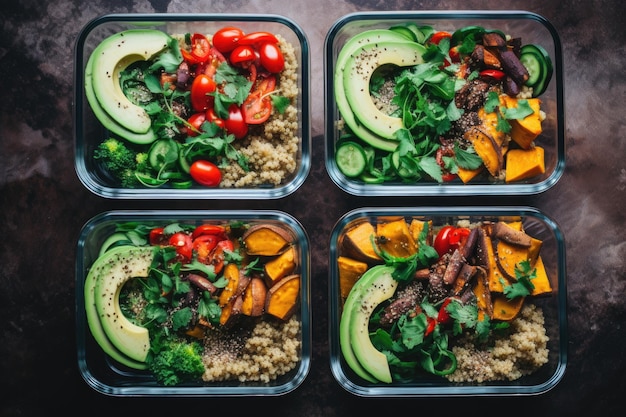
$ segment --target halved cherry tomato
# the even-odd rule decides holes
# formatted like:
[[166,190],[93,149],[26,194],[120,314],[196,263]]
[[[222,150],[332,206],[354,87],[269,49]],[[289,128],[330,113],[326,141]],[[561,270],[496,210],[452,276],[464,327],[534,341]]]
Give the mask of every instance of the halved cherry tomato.
[[210,122],[215,123],[219,128],[224,129],[225,127],[225,120],[219,117],[213,107],[210,108],[206,110],[206,120]]
[[194,128],[192,129],[188,128],[186,131],[187,135],[191,137],[197,136],[202,130],[202,125],[206,120],[206,116],[204,112],[198,112],[191,115],[187,121]]
[[175,247],[177,253],[185,259],[191,259],[192,255],[192,240],[191,236],[186,233],[182,232],[177,232],[172,235],[169,240],[169,244]]
[[194,33],[191,37],[191,55],[199,62],[203,62],[209,59],[211,46],[210,42],[206,36],[202,34],[198,33]]
[[267,70],[272,73],[279,73],[284,69],[285,63],[284,57],[279,47],[276,43],[266,42],[261,44],[259,48],[260,60],[260,64]]
[[190,174],[193,179],[198,183],[202,185],[210,187],[214,187],[218,186],[221,181],[222,175],[220,169],[213,163],[209,161],[203,160],[195,160],[192,164],[190,168]]
[[452,181],[457,178],[457,174],[449,173],[445,173],[442,175],[442,179],[444,182],[448,182]]
[[459,47],[460,46],[456,45],[452,47],[451,47],[449,51],[449,56],[452,62],[454,63],[458,63],[460,62],[460,58]]
[[492,78],[499,81],[503,79],[506,75],[503,71],[495,69],[486,69],[479,72],[479,75],[482,77]]
[[214,78],[218,68],[226,59],[223,54],[216,49],[217,48],[211,47],[209,53],[209,57],[203,62],[199,63],[196,67],[195,73],[208,75],[209,77]]
[[271,33],[262,31],[258,31],[256,32],[252,32],[244,36],[240,39],[238,43],[240,45],[258,45],[265,42],[278,43],[279,41],[276,36]]
[[252,64],[247,68],[249,73],[247,78],[250,82],[254,84],[256,82],[257,78],[258,71],[257,70],[257,65],[253,64]]
[[257,93],[248,95],[242,106],[242,110],[244,121],[248,124],[259,124],[265,122],[270,116],[272,109],[271,99],[267,96],[263,96]]
[[205,74],[198,74],[195,78],[192,84],[190,97],[193,110],[198,112],[200,111],[204,111],[208,108],[213,106],[214,100],[214,96],[210,94],[215,92],[217,88],[217,84],[213,78]]
[[149,241],[150,245],[156,246],[160,246],[165,244],[167,241],[167,239],[164,234],[164,228],[162,227],[158,227],[150,230],[149,235]]
[[196,227],[192,233],[192,240],[202,235],[216,235],[221,237],[222,239],[225,238],[225,229],[223,226],[210,224],[203,224]]
[[180,49],[180,50],[183,57],[184,61],[191,65],[199,64],[201,62],[187,50],[183,48]]
[[450,32],[444,31],[440,31],[433,33],[429,39],[429,43],[438,45],[441,41],[442,39],[447,38],[451,38],[452,34]]
[[247,97],[242,106],[242,112],[244,117],[244,121],[249,124],[259,124],[265,122],[270,116],[272,109],[272,104],[271,99],[268,94],[274,90],[276,83],[276,78],[272,75],[270,75],[258,83],[257,83],[254,91]]
[[248,131],[248,124],[244,120],[242,112],[239,106],[235,104],[231,104],[228,109],[229,115],[225,121],[225,125],[227,132],[234,135],[238,139],[245,137]]
[[447,297],[443,302],[439,309],[438,314],[437,321],[442,324],[446,324],[452,321],[452,318],[446,308],[454,298],[452,297]]
[[204,234],[206,235],[201,235],[193,239],[192,247],[195,252],[197,256],[198,261],[208,264],[210,255],[213,250],[217,245],[222,238],[217,235],[209,234]]
[[237,46],[240,39],[244,36],[244,32],[240,29],[236,27],[224,27],[213,34],[212,41],[213,45],[216,49],[222,53],[227,53],[232,51]]
[[424,333],[424,336],[427,336],[431,334],[434,330],[437,324],[437,321],[431,317],[427,317],[427,327]]
[[464,245],[470,233],[470,229],[466,228],[459,227],[454,229],[450,235],[449,240],[451,246],[455,249]]
[[234,65],[243,67],[245,68],[252,64],[257,58],[255,50],[251,46],[247,45],[238,45],[231,53],[229,59],[230,63]]
[[210,256],[209,264],[214,266],[214,270],[216,274],[220,273],[223,268],[225,259],[225,251],[234,251],[234,245],[232,241],[228,239],[226,239],[218,242],[215,248],[212,252]]

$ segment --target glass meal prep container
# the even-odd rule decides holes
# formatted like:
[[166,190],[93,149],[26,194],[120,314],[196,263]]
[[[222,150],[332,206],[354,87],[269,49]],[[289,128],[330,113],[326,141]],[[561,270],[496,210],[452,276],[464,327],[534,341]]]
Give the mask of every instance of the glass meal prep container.
[[[566,270],[564,237],[557,224],[539,210],[529,207],[462,207],[421,207],[363,208],[352,210],[338,219],[331,233],[329,260],[329,331],[331,372],[342,388],[357,396],[396,397],[500,395],[529,395],[546,393],[560,382],[566,370],[568,337],[567,328]],[[495,338],[479,349],[479,357],[453,333],[458,319],[464,332],[479,334],[480,326],[463,317],[476,317],[472,307],[478,311],[476,322],[490,323],[493,336],[504,322],[504,339]],[[530,275],[517,275],[517,281],[507,278],[498,266],[518,252],[531,262]],[[506,224],[531,237],[532,244],[527,247],[511,246],[502,233],[505,229],[496,232],[496,224]],[[462,251],[469,243],[457,244],[457,249],[449,249],[444,243],[454,246],[452,230],[460,231],[464,228],[476,229],[478,238],[472,252]],[[458,250],[463,256],[459,276],[438,293],[437,277],[452,264]],[[430,256],[425,241],[436,259],[419,265],[404,276],[394,274],[407,264],[397,261],[418,252],[418,259]],[[502,302],[507,292],[523,282],[523,276],[533,283],[533,289],[512,298],[523,302]],[[446,309],[448,320],[442,314],[447,299],[457,300],[457,310]],[[403,310],[401,301],[413,296],[413,304]],[[484,238],[493,250],[482,249],[480,236],[489,236]],[[412,236],[419,250],[410,251]],[[450,256],[441,270],[439,264],[444,257]],[[479,263],[480,253],[490,254]],[[365,312],[369,321],[359,320]],[[466,267],[477,275],[466,274]],[[486,352],[493,348],[493,358]],[[473,366],[476,357],[482,358]],[[521,268],[521,260],[514,269]],[[429,362],[433,369],[427,372]]]
[[[76,330],[79,371],[86,383],[96,391],[113,396],[275,396],[294,391],[309,373],[311,354],[310,269],[310,252],[308,236],[300,223],[290,215],[277,211],[131,211],[108,211],[93,217],[83,226],[77,243],[76,270]],[[152,367],[147,367],[147,355],[156,354],[152,349],[160,344],[153,336],[168,323],[160,323],[156,330],[138,316],[129,315],[124,300],[134,300],[130,282],[147,284],[146,291],[153,287],[154,271],[163,271],[163,261],[153,261],[149,270],[142,270],[140,253],[160,245],[172,245],[176,230],[193,237],[193,249],[184,256],[184,246],[176,246],[175,265],[180,266],[180,284],[202,289],[196,291],[205,303],[211,293],[213,309],[203,310],[198,303],[196,319],[186,322],[175,333],[180,335],[184,329],[187,343],[196,342],[204,346],[204,357],[220,357],[219,364],[203,361],[205,373],[211,377],[183,377],[168,382],[167,368],[163,378],[157,377]],[[108,303],[97,299],[106,293],[107,281],[124,274],[130,268],[128,279],[117,287],[118,313],[110,313]],[[132,343],[136,337],[118,333],[107,317],[135,334],[149,331],[149,342],[138,347]],[[221,242],[206,250],[206,246],[224,239],[233,243],[232,254],[223,249],[221,258],[217,255]],[[160,303],[168,303],[170,292],[174,301],[177,293],[166,289],[164,279]],[[115,262],[93,262],[118,256],[126,267],[117,267]],[[239,278],[231,292],[223,280],[233,281],[233,269]],[[253,351],[261,345],[282,353]],[[213,266],[213,279],[211,272],[198,266],[197,262]],[[123,310],[124,317],[141,327],[137,328],[116,315]],[[132,255],[121,255],[116,251],[126,251],[131,244]],[[269,304],[270,292],[276,295],[274,307]],[[186,304],[189,292],[178,307],[194,304]],[[267,242],[286,244],[279,248]],[[173,236],[159,241],[159,230],[162,236]],[[261,233],[251,240],[253,230]],[[216,267],[218,259],[222,259],[222,268]],[[216,305],[221,306],[217,315],[214,309]],[[222,303],[223,294],[231,294]],[[225,236],[215,231],[224,229]],[[145,291],[143,298],[152,299]],[[214,286],[224,290],[216,293]],[[240,348],[250,342],[252,347]],[[142,353],[146,359],[136,359]],[[137,279],[148,276],[147,281]],[[198,288],[196,282],[205,283]],[[221,368],[228,364],[232,369]]]
[[[562,54],[559,36],[550,22],[537,14],[521,11],[408,11],[404,12],[362,12],[345,15],[332,25],[325,39],[325,103],[326,167],[332,182],[348,193],[360,196],[526,195],[540,193],[552,187],[562,176],[565,166]],[[520,45],[507,40],[507,53],[525,45],[533,52],[540,50],[540,60],[535,60],[536,54],[526,54],[535,66],[535,77],[548,73],[545,67],[552,67],[543,93],[527,103],[534,108],[525,121],[540,120],[540,128],[533,129],[534,147],[520,137],[521,144],[537,151],[535,160],[521,153],[513,132],[501,134],[509,128],[496,126],[495,115],[488,101],[478,113],[479,122],[469,120],[480,132],[470,134],[451,133],[457,144],[471,143],[477,155],[486,162],[474,170],[477,162],[457,172],[444,170],[439,181],[433,180],[434,164],[450,169],[445,159],[451,157],[449,142],[442,141],[438,151],[418,149],[426,143],[421,136],[436,128],[451,132],[441,121],[443,112],[460,126],[467,126],[449,107],[432,110],[434,91],[422,87],[430,82],[443,90],[442,80],[435,80],[447,66],[450,76],[465,73],[466,85],[477,78],[488,83],[506,74],[494,72],[489,65],[504,69],[504,59],[486,60],[482,54],[480,65],[487,71],[467,70],[466,61],[457,62],[452,58],[445,58],[438,74],[429,79],[422,73],[413,76],[422,82],[419,93],[431,103],[430,109],[413,114],[409,120],[400,104],[390,105],[385,88],[377,90],[375,100],[362,93],[373,85],[377,88],[385,79],[398,76],[398,71],[384,79],[385,71],[399,67],[414,68],[429,45],[428,37],[437,32],[448,32],[449,50],[444,48],[446,53],[458,52],[468,35],[478,42],[483,33],[494,33],[522,40]],[[411,128],[417,157],[405,158],[410,145],[398,146],[398,128],[407,126],[407,119],[419,127]],[[505,180],[507,154],[526,158],[523,162],[512,164],[506,178],[520,180]],[[520,106],[521,100],[500,102],[500,108]],[[356,142],[363,150],[346,147],[337,152],[343,142]],[[394,178],[383,182],[381,172],[388,167]],[[437,145],[441,130],[431,134],[433,146]],[[517,171],[526,171],[523,176],[513,171],[513,166],[522,166]],[[464,155],[455,147],[456,161]],[[467,44],[464,56],[471,56]],[[490,45],[483,50],[493,51],[495,47]],[[510,114],[505,118],[523,117]],[[432,116],[436,121],[423,121]],[[387,158],[383,163],[375,158]],[[404,90],[408,90],[406,76]]]
[[[158,14],[115,14],[102,16],[90,22],[81,30],[75,46],[74,107],[75,169],[85,187],[99,196],[118,199],[173,199],[177,198],[222,199],[275,199],[291,194],[301,186],[310,170],[310,103],[309,44],[301,28],[291,20],[277,15],[251,14]],[[126,161],[113,160],[114,170],[123,164],[121,176],[113,172],[105,157],[95,158],[99,145],[110,138],[117,138],[140,155],[127,176]],[[226,52],[231,46],[220,46],[223,53],[212,43],[212,36],[221,29],[233,27],[249,37],[245,45],[239,45],[250,54]],[[163,39],[163,33],[175,37],[181,45],[181,56],[177,58],[175,43]],[[118,47],[106,50],[97,47],[110,39],[119,43]],[[263,55],[266,59],[249,60],[266,44],[270,45]],[[152,106],[157,103],[163,111],[158,112]],[[207,164],[192,164],[198,160],[211,162]],[[246,88],[249,88],[248,101],[244,101]],[[270,118],[266,120],[268,105],[271,109]],[[143,73],[128,72],[139,67]],[[276,44],[282,52],[276,57]],[[227,60],[230,67],[219,66]],[[286,62],[279,71],[280,60]],[[121,55],[116,49],[126,49]],[[155,73],[155,77],[141,77]],[[266,36],[259,41],[258,34]]]

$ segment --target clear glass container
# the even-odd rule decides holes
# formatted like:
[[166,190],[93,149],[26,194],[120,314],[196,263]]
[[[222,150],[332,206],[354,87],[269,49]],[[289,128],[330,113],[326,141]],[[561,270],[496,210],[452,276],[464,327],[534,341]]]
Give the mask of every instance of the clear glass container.
[[[403,12],[360,12],[347,15],[336,21],[331,27],[325,39],[325,104],[326,168],[330,177],[335,184],[348,193],[359,196],[445,196],[468,195],[527,195],[540,193],[552,187],[561,177],[565,167],[563,79],[562,70],[562,51],[559,36],[552,24],[540,15],[522,11],[407,11]],[[545,172],[525,180],[507,183],[501,180],[495,181],[485,175],[477,177],[465,184],[458,178],[448,182],[425,181],[373,183],[345,176],[339,169],[335,159],[336,146],[341,137],[341,119],[336,100],[334,79],[337,60],[342,47],[355,35],[371,29],[387,29],[412,22],[418,26],[432,26],[435,30],[453,32],[457,29],[473,25],[488,29],[499,30],[513,37],[521,37],[523,44],[535,43],[541,45],[550,56],[553,67],[553,75],[546,91],[540,96],[542,109],[547,117],[542,122],[542,132],[534,143],[544,148]]]
[[[75,167],[78,177],[87,189],[99,196],[118,199],[176,199],[183,198],[206,199],[272,199],[284,197],[292,193],[302,185],[310,171],[311,156],[310,143],[310,54],[308,41],[302,29],[294,22],[282,16],[251,14],[158,14],[115,14],[102,16],[88,23],[80,32],[75,47],[74,104]],[[99,43],[109,36],[122,31],[134,29],[156,29],[171,35],[182,35],[195,32],[209,35],[226,26],[236,26],[246,33],[265,31],[281,36],[293,46],[297,67],[295,73],[298,93],[295,105],[297,109],[297,128],[295,135],[299,140],[298,147],[293,155],[296,165],[292,172],[286,172],[281,182],[275,185],[274,178],[259,185],[231,187],[206,187],[194,182],[191,188],[177,188],[168,184],[158,187],[123,187],[105,171],[99,162],[93,158],[95,148],[104,140],[111,136],[111,131],[102,124],[92,109],[85,93],[85,70],[89,57]]]
[[[88,385],[96,391],[113,396],[273,396],[289,393],[299,387],[309,372],[311,357],[310,265],[310,250],[308,236],[300,223],[294,218],[282,212],[275,211],[136,211],[108,211],[93,217],[83,226],[77,243],[76,270],[76,325],[78,364],[81,375]],[[298,362],[292,370],[268,382],[256,381],[241,382],[237,380],[218,382],[189,383],[176,386],[166,386],[159,384],[149,372],[130,368],[113,359],[105,353],[91,333],[87,319],[85,299],[85,281],[90,268],[108,237],[115,233],[117,223],[137,222],[147,226],[163,226],[174,223],[196,226],[204,223],[223,225],[241,222],[251,225],[263,223],[282,227],[293,236],[294,260],[297,265],[293,273],[299,275],[299,302],[293,316],[299,319],[301,330],[298,336],[300,345]]]
[[[533,207],[428,207],[360,208],[348,212],[337,221],[331,233],[329,257],[329,305],[330,313],[329,330],[331,371],[338,382],[346,391],[358,396],[397,397],[499,395],[529,395],[545,393],[558,384],[566,371],[568,338],[567,323],[566,267],[564,236],[555,221]],[[367,221],[375,225],[381,220],[404,218],[408,223],[413,219],[432,222],[432,231],[445,225],[457,225],[457,221],[464,220],[473,223],[489,221],[521,221],[525,232],[529,235],[542,241],[540,253],[551,287],[550,293],[532,297],[532,302],[543,310],[548,352],[547,362],[534,372],[515,380],[502,380],[479,383],[471,382],[450,382],[442,376],[419,376],[402,383],[395,379],[390,383],[372,383],[360,376],[348,365],[342,352],[339,333],[345,295],[341,292],[339,274],[338,257],[347,253],[343,244],[345,232],[357,223]]]

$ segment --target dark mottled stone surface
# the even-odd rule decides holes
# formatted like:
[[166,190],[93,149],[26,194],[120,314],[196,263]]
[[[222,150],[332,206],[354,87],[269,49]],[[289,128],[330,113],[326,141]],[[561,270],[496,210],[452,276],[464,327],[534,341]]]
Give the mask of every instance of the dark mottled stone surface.
[[[626,41],[623,6],[619,1],[542,0],[485,2],[481,1],[281,1],[277,0],[247,1],[152,0],[85,2],[76,0],[26,1],[2,1],[0,11],[0,416],[40,416],[54,413],[79,412],[100,415],[143,413],[147,415],[234,415],[260,412],[277,416],[314,416],[383,415],[408,406],[412,414],[440,408],[458,412],[527,412],[533,415],[615,415],[626,392],[625,328],[626,244],[624,205],[626,189],[624,46]],[[345,13],[361,10],[406,9],[488,9],[526,9],[547,17],[558,30],[563,46],[565,94],[567,169],[559,184],[541,195],[508,199],[474,198],[470,204],[520,204],[536,206],[558,222],[566,236],[569,319],[569,354],[566,375],[554,389],[540,396],[500,398],[413,399],[372,399],[356,397],[341,389],[330,373],[328,351],[327,244],[334,221],[351,208],[369,205],[455,204],[456,200],[425,198],[371,200],[347,196],[330,181],[324,167],[322,72],[323,40],[330,25]],[[303,27],[311,44],[313,107],[313,166],[309,177],[298,192],[279,201],[157,202],[111,201],[94,196],[81,185],[74,171],[71,105],[74,42],[81,27],[104,12],[268,12],[285,14]],[[111,398],[94,392],[82,379],[77,368],[75,337],[74,261],[76,242],[81,227],[90,217],[107,210],[125,208],[259,208],[280,208],[298,217],[309,232],[312,245],[313,358],[311,370],[303,385],[294,392],[278,398],[171,399]]]

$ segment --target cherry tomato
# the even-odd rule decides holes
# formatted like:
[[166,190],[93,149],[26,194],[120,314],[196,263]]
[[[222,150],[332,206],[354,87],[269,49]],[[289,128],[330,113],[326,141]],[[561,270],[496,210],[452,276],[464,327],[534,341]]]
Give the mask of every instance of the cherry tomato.
[[216,91],[217,85],[214,79],[205,74],[200,74],[195,77],[191,87],[191,102],[193,110],[198,112],[200,111],[204,111],[208,108],[213,106],[214,98],[211,94]]
[[223,226],[210,224],[203,224],[196,227],[192,233],[192,239],[198,238],[199,236],[206,235],[216,235],[221,237],[222,239],[225,238],[225,229]]
[[206,120],[210,122],[215,123],[220,129],[224,129],[225,127],[225,123],[224,119],[220,118],[213,107],[210,108],[206,110]]
[[175,247],[177,253],[181,256],[186,259],[191,259],[192,255],[192,240],[191,236],[183,232],[177,232],[172,235],[169,240],[169,244]]
[[222,53],[227,53],[232,51],[237,46],[240,39],[244,37],[244,33],[241,29],[234,27],[225,27],[215,32],[212,38],[213,45],[216,49]]
[[244,68],[252,64],[256,59],[256,54],[255,50],[251,46],[245,45],[239,45],[232,51],[230,55],[229,60],[233,65],[244,67]]
[[255,90],[247,97],[242,106],[242,112],[244,117],[244,121],[249,124],[259,124],[265,122],[270,116],[272,109],[272,104],[271,99],[268,94],[274,90],[276,83],[276,78],[271,75],[257,83]]
[[209,161],[203,160],[197,160],[192,163],[190,170],[190,174],[193,179],[198,183],[202,185],[210,187],[214,187],[218,186],[221,181],[221,172],[217,166],[213,163]]
[[449,173],[445,173],[442,175],[442,179],[444,182],[448,182],[452,181],[457,178],[457,174]]
[[202,34],[198,33],[194,33],[191,37],[191,55],[199,62],[203,62],[209,59],[211,46],[210,42],[206,36]]
[[268,42],[264,42],[259,48],[260,60],[260,64],[267,70],[272,73],[277,73],[281,72],[284,68],[285,63],[283,54],[279,47],[276,43]]
[[150,245],[156,246],[160,246],[166,244],[167,240],[164,234],[164,230],[163,227],[158,227],[150,230],[149,235],[149,241]]
[[235,104],[231,104],[228,109],[229,115],[225,122],[225,127],[228,133],[232,134],[238,139],[245,137],[248,131],[248,124],[244,120],[242,112],[240,108]]
[[206,120],[206,114],[202,112],[198,112],[193,114],[189,117],[188,122],[193,128],[193,129],[188,128],[186,132],[189,137],[197,136],[202,130],[202,125]]
[[261,31],[256,31],[258,32],[253,32],[246,35],[241,38],[238,43],[240,45],[259,45],[266,42],[274,43],[278,43],[280,41],[272,33]]
[[433,33],[429,39],[430,43],[438,45],[441,41],[442,39],[447,38],[451,38],[452,34],[446,31],[439,31],[434,33]]
[[449,239],[451,232],[456,228],[453,226],[443,226],[438,233],[434,239],[433,246],[441,258],[444,254],[452,251]]

